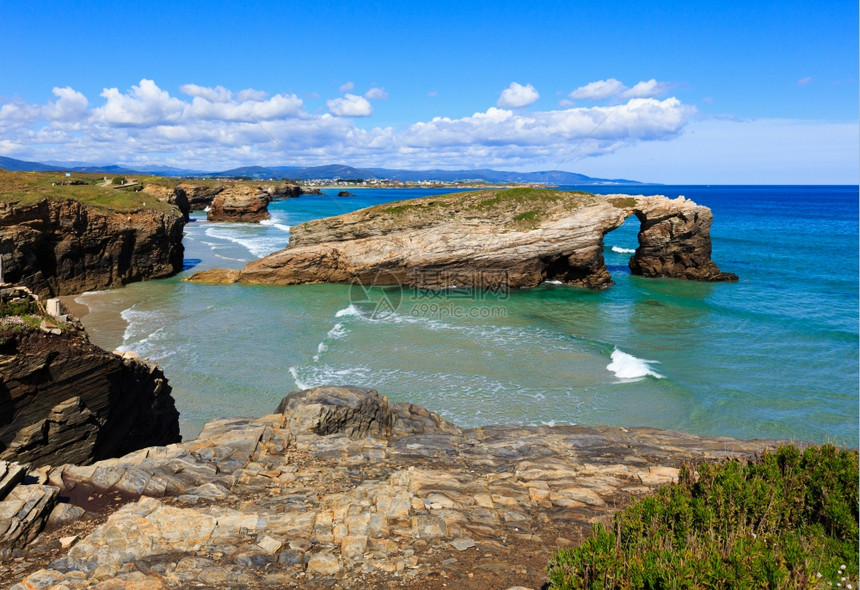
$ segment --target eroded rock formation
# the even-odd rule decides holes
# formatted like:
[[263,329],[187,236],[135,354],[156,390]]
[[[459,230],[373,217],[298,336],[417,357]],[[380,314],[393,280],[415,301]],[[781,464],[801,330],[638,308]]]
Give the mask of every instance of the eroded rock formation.
[[89,343],[83,335],[72,331],[57,335],[6,328],[0,333],[0,458],[35,465],[71,463],[82,464],[122,455],[147,446],[179,442],[178,414],[166,379],[158,366],[139,360],[131,352],[122,357],[105,351]]
[[530,288],[550,279],[588,288],[603,288],[613,283],[603,259],[603,237],[633,214],[641,220],[640,246],[631,264],[634,274],[702,280],[735,280],[737,276],[721,272],[711,260],[710,228],[712,217],[710,210],[682,197],[673,200],[660,196],[599,195],[530,189],[452,194],[381,205],[340,216],[312,221],[293,227],[288,247],[236,271],[216,269],[195,274],[190,280],[288,285],[305,283],[361,281],[366,284],[399,284],[438,288],[457,286]]
[[202,185],[191,183],[183,183],[178,186],[184,190],[187,196],[191,211],[203,210],[210,206],[215,197],[226,187],[220,184],[214,186]]
[[221,190],[214,196],[207,214],[208,221],[256,222],[269,218],[267,206],[272,200],[296,197],[302,194],[302,189],[297,185],[270,185],[254,186],[243,184],[221,186]]
[[[216,587],[269,588],[508,588],[512,586],[542,587],[549,558],[558,547],[569,546],[632,499],[677,479],[681,463],[752,455],[774,445],[777,441],[742,441],[647,429],[573,426],[534,427],[494,426],[462,430],[420,407],[388,402],[374,390],[325,386],[288,395],[274,415],[256,419],[224,419],[209,423],[195,441],[149,449],[85,467],[64,465],[32,472],[39,485],[18,485],[33,490],[13,497],[46,498],[48,508],[58,493],[69,501],[54,506],[49,520],[66,524],[42,534],[29,544],[27,560],[0,560],[0,578],[24,588],[62,586],[73,590],[110,582],[111,587],[159,588]],[[74,520],[86,512],[98,525],[81,533]],[[0,517],[13,509],[0,502]]]
[[253,187],[242,185],[228,186],[214,198],[207,213],[208,221],[253,222],[258,222],[269,217],[267,206],[272,199],[269,194],[258,187]]
[[150,184],[145,184],[142,190],[144,194],[150,195],[156,200],[174,205],[181,213],[186,223],[189,221],[191,208],[186,191],[181,187],[165,187],[160,185]]
[[30,204],[22,205],[14,201],[0,202],[0,253],[6,282],[26,285],[40,296],[54,296],[121,286],[130,282],[169,276],[182,270],[183,254],[182,236],[184,221],[180,211],[165,212],[149,208],[131,212],[119,212],[102,210],[71,200],[46,199]]

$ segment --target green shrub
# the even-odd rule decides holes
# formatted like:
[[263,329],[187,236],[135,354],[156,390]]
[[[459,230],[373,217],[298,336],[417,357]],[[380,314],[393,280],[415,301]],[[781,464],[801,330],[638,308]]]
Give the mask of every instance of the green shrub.
[[111,182],[111,184],[116,185],[122,185],[126,183],[126,179],[123,177],[114,177]]
[[0,317],[12,316],[35,315],[41,315],[41,310],[37,302],[29,300],[21,303],[14,303],[10,302],[6,303],[0,303]]
[[740,588],[815,588],[858,587],[858,452],[826,445],[801,451],[789,445],[749,462],[729,461],[718,465],[700,464],[697,473],[682,467],[679,483],[660,490],[654,495],[637,502],[615,516],[612,530],[596,524],[591,537],[578,547],[558,551],[547,567],[552,589],[584,588],[597,589]]

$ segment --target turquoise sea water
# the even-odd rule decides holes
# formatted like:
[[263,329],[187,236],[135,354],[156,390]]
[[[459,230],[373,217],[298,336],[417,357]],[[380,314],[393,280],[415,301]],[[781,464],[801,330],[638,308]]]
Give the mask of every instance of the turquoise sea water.
[[[739,274],[739,283],[711,284],[632,277],[625,265],[637,243],[638,222],[634,219],[606,236],[605,258],[616,283],[611,289],[597,292],[548,284],[531,290],[477,294],[457,290],[435,293],[372,289],[366,293],[342,284],[289,287],[184,284],[176,277],[78,297],[92,310],[84,321],[97,345],[134,350],[159,362],[171,380],[185,438],[194,436],[206,421],[221,416],[256,416],[271,412],[283,396],[298,388],[331,383],[370,386],[393,399],[418,403],[465,427],[501,423],[541,424],[567,423],[647,426],[745,438],[774,437],[858,445],[858,187],[720,186],[638,186],[634,187],[580,187],[591,191],[686,196],[713,209],[713,258],[722,270]],[[354,197],[306,196],[270,204],[273,218],[263,224],[209,224],[200,212],[186,229],[186,273],[211,267],[236,267],[287,245],[290,225],[391,200],[421,196],[444,191],[362,189]],[[367,314],[379,302],[393,304],[394,313]]]

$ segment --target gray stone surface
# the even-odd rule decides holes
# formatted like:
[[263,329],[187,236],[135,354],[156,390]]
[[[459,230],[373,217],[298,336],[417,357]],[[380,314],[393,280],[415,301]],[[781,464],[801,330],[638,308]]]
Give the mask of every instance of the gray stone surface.
[[[28,567],[0,562],[0,577],[32,587],[99,588],[281,587],[286,588],[475,588],[542,587],[545,567],[554,549],[570,544],[631,499],[675,480],[681,463],[747,456],[774,445],[776,441],[741,441],[654,430],[572,426],[538,427],[501,426],[462,430],[415,406],[391,404],[371,390],[327,387],[288,395],[276,414],[253,420],[237,419],[212,421],[194,441],[146,449],[87,467],[63,466],[46,471],[45,480],[63,484],[62,494],[94,511],[98,500],[114,501],[88,529],[75,520],[37,538],[29,547],[51,546],[50,558],[36,556]],[[37,504],[46,486],[20,485],[14,491],[33,489],[22,496]]]

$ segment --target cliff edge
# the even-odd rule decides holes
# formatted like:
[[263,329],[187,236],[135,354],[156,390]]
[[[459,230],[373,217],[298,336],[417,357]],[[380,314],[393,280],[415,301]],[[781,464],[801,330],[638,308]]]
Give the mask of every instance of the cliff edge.
[[184,219],[178,208],[166,204],[161,208],[140,208],[127,211],[103,209],[70,199],[42,198],[33,202],[12,199],[0,201],[0,252],[4,282],[25,285],[40,296],[58,296],[121,286],[131,282],[169,276],[182,270],[184,249],[182,243]]
[[339,216],[307,222],[292,228],[289,247],[236,270],[213,269],[194,274],[189,281],[288,285],[307,283],[360,281],[369,284],[399,284],[442,289],[452,285],[481,287],[502,285],[514,288],[531,287],[550,280],[581,287],[602,288],[613,284],[603,259],[603,235],[622,225],[632,214],[640,220],[639,246],[630,263],[633,274],[710,281],[738,280],[735,275],[721,272],[711,259],[710,228],[713,218],[710,210],[682,197],[673,200],[660,196],[598,195],[579,192],[519,188],[450,194],[385,204]]
[[44,329],[30,329],[6,315],[0,319],[0,459],[28,463],[32,466],[67,463],[84,464],[119,456],[144,447],[174,443],[180,441],[178,415],[167,379],[157,365],[142,360],[132,353],[119,354],[107,352],[87,341],[85,334],[69,326],[58,327],[58,323],[41,322]]

